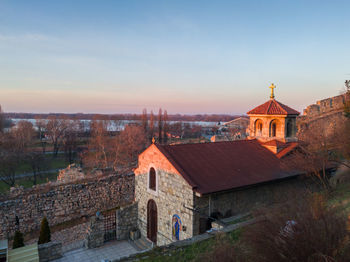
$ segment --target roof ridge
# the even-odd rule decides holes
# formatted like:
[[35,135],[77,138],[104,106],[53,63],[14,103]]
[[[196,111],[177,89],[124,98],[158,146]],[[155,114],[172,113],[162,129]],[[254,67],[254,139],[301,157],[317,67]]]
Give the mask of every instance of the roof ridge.
[[288,112],[282,107],[285,106],[285,105],[280,102],[276,100],[275,100],[279,108],[286,114],[288,114]]
[[269,104],[266,110],[265,114],[268,114],[269,111],[274,100],[275,99],[271,99],[269,102]]

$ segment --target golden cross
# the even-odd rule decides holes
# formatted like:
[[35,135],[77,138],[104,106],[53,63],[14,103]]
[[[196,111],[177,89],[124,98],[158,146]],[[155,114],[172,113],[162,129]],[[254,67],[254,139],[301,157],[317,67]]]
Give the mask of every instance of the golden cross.
[[270,87],[269,88],[271,89],[271,93],[270,98],[273,99],[274,99],[275,95],[274,97],[274,89],[277,87],[272,83]]

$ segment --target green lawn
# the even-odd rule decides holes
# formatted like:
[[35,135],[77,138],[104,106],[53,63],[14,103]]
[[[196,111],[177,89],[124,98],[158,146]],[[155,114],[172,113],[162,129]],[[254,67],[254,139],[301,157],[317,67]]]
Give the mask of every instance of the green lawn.
[[[43,165],[42,169],[44,170],[48,170],[53,169],[63,168],[67,167],[69,163],[66,161],[63,154],[57,154],[59,155],[55,158],[54,159],[52,155],[45,155],[45,162],[44,160]],[[18,170],[17,168],[16,174],[30,173],[33,171],[28,163],[24,163],[20,165],[19,164]]]
[[[216,239],[215,237],[184,247],[173,248],[157,247],[150,251],[139,255],[137,257],[139,261],[150,262],[162,262],[164,261],[169,262],[192,261],[200,255],[213,249]],[[238,229],[234,231],[226,234],[226,236],[231,243],[237,242],[242,232],[242,229]]]
[[[37,184],[41,184],[45,183],[49,181],[56,181],[58,173],[59,172],[52,172],[54,173],[50,173],[42,174],[37,176]],[[30,178],[26,177],[27,178],[22,178],[17,180],[16,182],[16,186],[22,186],[25,188],[29,188],[33,186],[33,182]],[[0,181],[0,193],[4,193],[9,192],[10,188],[10,186],[5,183],[6,182]]]

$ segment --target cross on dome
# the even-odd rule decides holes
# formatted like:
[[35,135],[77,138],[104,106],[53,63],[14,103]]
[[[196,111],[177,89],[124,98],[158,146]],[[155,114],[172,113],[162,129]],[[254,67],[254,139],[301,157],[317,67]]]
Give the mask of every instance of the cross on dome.
[[274,89],[277,87],[272,83],[270,87],[269,88],[271,89],[271,93],[270,98],[273,99],[275,98],[274,91]]

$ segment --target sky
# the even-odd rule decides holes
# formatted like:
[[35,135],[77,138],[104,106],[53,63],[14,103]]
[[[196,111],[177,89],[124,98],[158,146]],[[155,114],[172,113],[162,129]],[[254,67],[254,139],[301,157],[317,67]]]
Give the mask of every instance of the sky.
[[193,114],[208,113],[242,114],[269,99],[271,82],[276,85],[275,94],[277,100],[300,111],[317,100],[341,94],[345,80],[350,78],[350,33],[350,1],[297,0],[215,1],[174,0],[170,1],[132,0],[98,1],[78,0],[70,1],[0,0],[0,104],[5,112],[16,112],[109,113],[141,113],[143,108],[157,112],[160,107],[171,113]]

